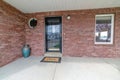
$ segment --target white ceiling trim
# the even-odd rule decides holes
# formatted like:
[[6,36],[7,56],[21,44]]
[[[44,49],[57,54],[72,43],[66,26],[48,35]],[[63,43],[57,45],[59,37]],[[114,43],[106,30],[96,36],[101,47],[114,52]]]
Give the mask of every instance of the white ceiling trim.
[[120,7],[120,0],[97,0],[99,1],[95,0],[3,0],[8,3],[14,7],[25,13],[30,13],[41,12],[56,11],[71,10],[75,10],[88,9],[103,8],[116,7]]

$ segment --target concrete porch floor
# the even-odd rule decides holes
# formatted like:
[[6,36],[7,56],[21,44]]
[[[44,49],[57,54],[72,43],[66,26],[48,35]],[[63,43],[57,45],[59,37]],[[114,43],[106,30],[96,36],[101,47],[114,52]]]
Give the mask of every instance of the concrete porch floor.
[[0,68],[0,80],[120,80],[120,59],[104,58],[87,58],[69,57],[62,57],[62,59],[61,63],[44,63],[39,61],[44,57],[36,57],[32,56],[28,58],[21,58],[5,66]]

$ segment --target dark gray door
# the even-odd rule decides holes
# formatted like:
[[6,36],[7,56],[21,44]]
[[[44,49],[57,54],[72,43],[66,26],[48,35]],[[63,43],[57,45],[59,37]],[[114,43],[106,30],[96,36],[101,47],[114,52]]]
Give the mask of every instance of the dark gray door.
[[45,20],[45,24],[46,38],[46,52],[61,52],[62,50],[61,51],[62,47],[62,34],[61,36],[62,32],[62,27],[61,23],[62,25],[62,21],[61,17],[46,17]]

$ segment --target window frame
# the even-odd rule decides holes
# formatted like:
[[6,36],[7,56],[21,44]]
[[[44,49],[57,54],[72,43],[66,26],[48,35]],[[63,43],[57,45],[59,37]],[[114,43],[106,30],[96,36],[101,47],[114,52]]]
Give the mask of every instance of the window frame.
[[[94,37],[95,35],[94,39],[94,43],[97,44],[113,44],[114,32],[114,14],[97,14],[99,15],[95,15],[95,32]],[[109,16],[111,17],[111,36],[110,34],[111,38],[110,36],[111,39],[110,40],[112,41],[108,42],[96,42],[96,34],[95,36],[96,32],[96,22],[97,18],[96,17],[100,16],[98,17],[102,16],[100,17]]]

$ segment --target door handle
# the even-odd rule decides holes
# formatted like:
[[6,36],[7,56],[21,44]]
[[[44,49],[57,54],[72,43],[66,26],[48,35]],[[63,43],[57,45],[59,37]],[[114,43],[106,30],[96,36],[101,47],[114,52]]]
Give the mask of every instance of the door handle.
[[62,33],[60,33],[60,37],[62,37]]

